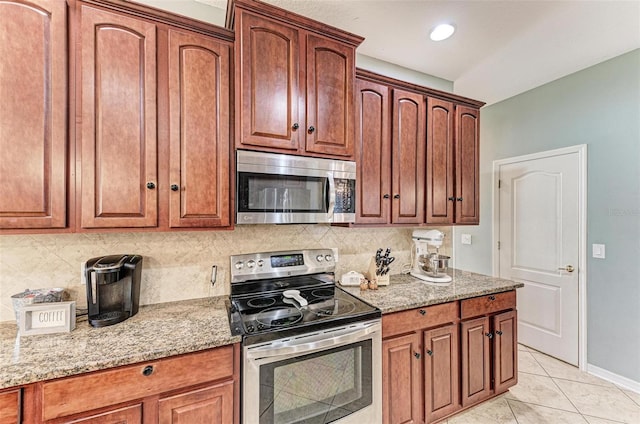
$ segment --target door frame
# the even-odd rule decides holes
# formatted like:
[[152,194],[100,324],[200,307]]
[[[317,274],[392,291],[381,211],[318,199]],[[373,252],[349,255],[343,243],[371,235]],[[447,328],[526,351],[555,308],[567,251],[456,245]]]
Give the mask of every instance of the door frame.
[[587,371],[587,244],[587,144],[582,144],[497,160],[493,160],[492,178],[492,274],[498,277],[500,270],[500,258],[498,246],[499,236],[499,205],[500,200],[498,186],[499,174],[502,166],[515,163],[574,153],[578,153],[578,234],[579,254],[578,265],[579,269],[578,306],[578,333],[578,360],[579,370]]

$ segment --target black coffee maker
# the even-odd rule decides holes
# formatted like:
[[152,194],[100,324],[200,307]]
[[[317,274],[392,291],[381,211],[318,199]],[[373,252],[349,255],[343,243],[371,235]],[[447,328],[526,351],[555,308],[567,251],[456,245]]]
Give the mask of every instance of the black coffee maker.
[[142,255],[111,255],[89,259],[84,265],[88,310],[88,319],[90,324],[95,327],[102,327],[111,325],[121,322],[134,315],[138,312],[139,304],[142,263]]

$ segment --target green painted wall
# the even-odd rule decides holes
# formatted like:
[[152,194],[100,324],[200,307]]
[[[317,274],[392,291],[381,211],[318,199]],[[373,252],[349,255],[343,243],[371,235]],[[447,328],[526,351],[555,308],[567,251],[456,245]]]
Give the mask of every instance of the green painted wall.
[[[588,144],[587,234],[587,343],[587,363],[640,383],[640,48],[628,53],[485,108],[481,112],[481,178],[480,183],[481,225],[472,227],[456,228],[454,233],[455,265],[459,268],[488,274],[492,272],[491,238],[492,234],[492,161],[532,153],[581,144]],[[592,243],[606,244],[606,259],[591,258]],[[461,233],[472,234],[473,245],[460,245]]]

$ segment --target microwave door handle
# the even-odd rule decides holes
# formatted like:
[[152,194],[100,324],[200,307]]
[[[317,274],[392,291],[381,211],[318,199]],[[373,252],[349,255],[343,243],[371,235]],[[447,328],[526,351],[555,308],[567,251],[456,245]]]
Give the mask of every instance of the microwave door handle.
[[335,182],[334,177],[332,173],[328,173],[328,186],[329,194],[328,199],[329,197],[328,208],[328,221],[333,222],[336,195]]
[[250,349],[247,353],[247,357],[252,359],[269,358],[283,356],[290,357],[293,353],[297,356],[303,353],[308,353],[322,349],[326,349],[331,347],[353,343],[359,341],[364,337],[380,330],[377,326],[372,325],[365,328],[360,328],[345,334],[315,341],[298,344],[294,342],[289,345],[277,348],[274,348],[269,345],[254,349]]

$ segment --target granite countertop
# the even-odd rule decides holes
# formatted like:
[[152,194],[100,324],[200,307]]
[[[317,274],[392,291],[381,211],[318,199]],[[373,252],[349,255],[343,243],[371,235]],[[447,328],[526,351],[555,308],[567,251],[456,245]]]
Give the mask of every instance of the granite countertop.
[[15,322],[0,323],[0,389],[45,380],[187,353],[240,342],[240,337],[231,335],[225,305],[226,296],[166,303],[140,307],[138,314],[119,324],[101,328],[92,328],[85,319],[76,323],[76,329],[69,333],[31,336],[18,336]]
[[361,291],[359,286],[340,286],[345,290],[380,309],[383,314],[395,312],[436,304],[511,290],[517,288],[524,287],[524,284],[512,281],[455,269],[449,269],[448,274],[453,277],[452,282],[443,284],[431,283],[420,280],[408,274],[391,275],[389,286],[380,286],[378,290],[369,290]]
[[[231,336],[225,303],[226,296],[180,301],[141,307],[137,315],[119,324],[101,328],[92,328],[85,319],[76,323],[76,329],[69,333],[19,337],[15,323],[0,323],[0,389],[46,380],[167,357],[240,342],[240,336]],[[446,284],[429,284],[406,274],[390,275],[390,285],[374,290],[361,291],[359,287],[342,287],[346,290],[382,310],[383,314],[515,289],[524,285],[516,282],[464,271],[449,269],[454,281]]]

